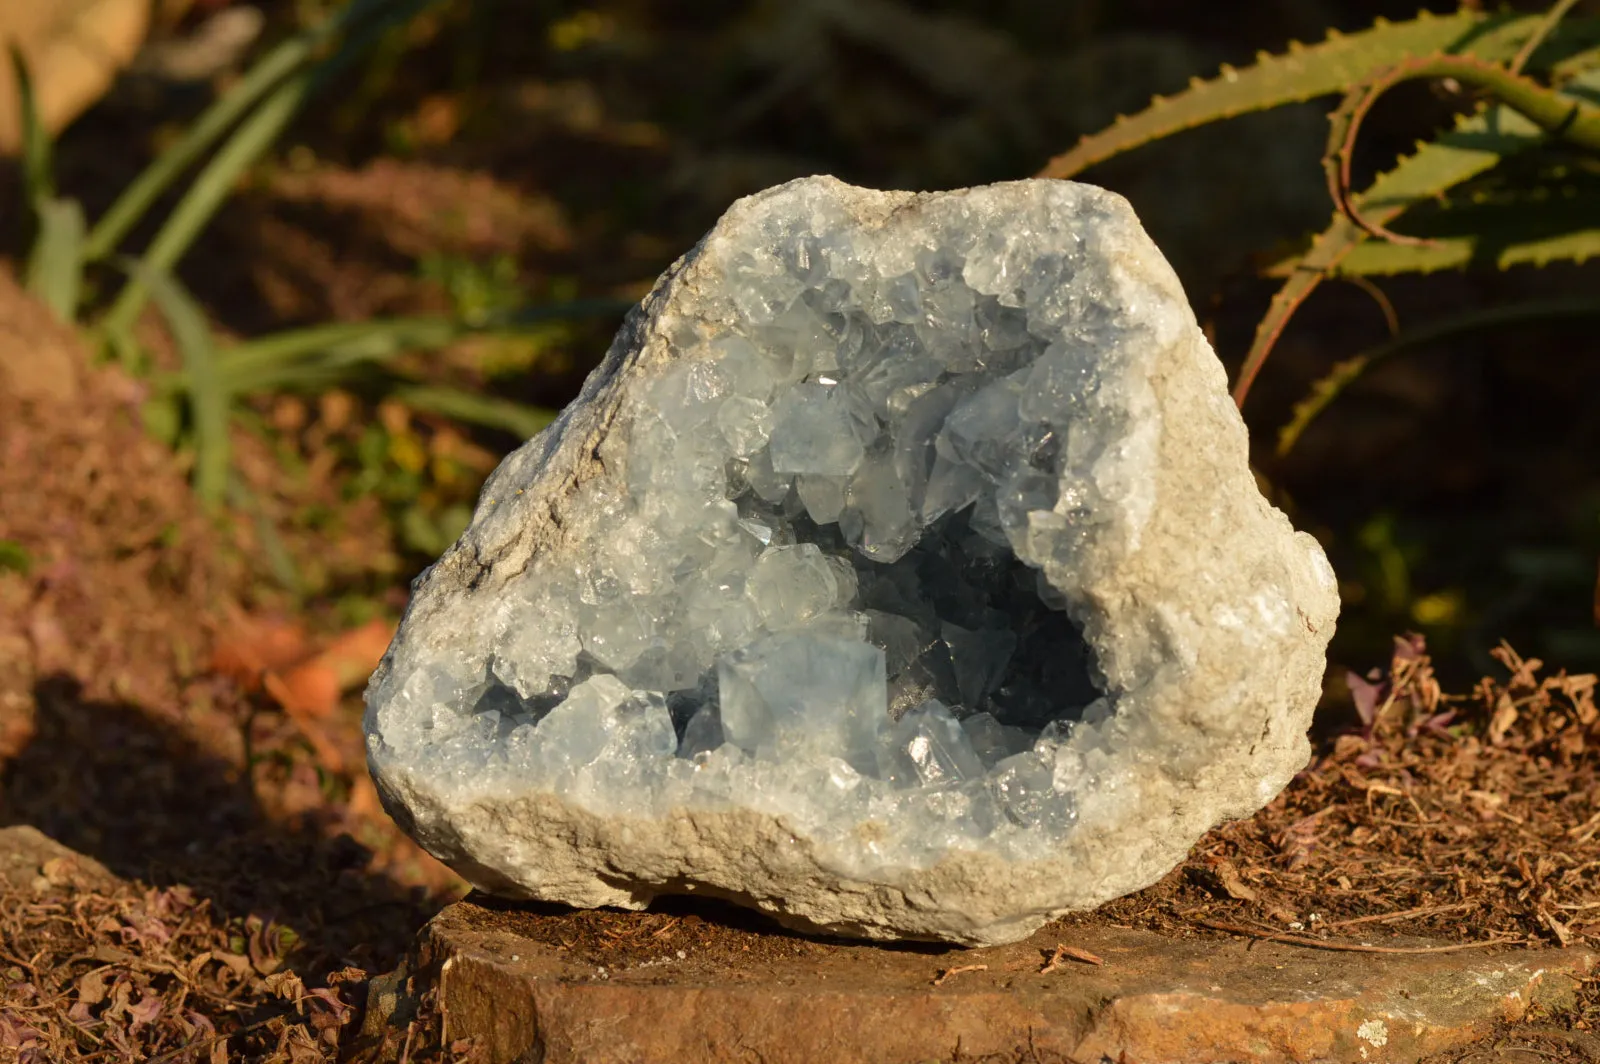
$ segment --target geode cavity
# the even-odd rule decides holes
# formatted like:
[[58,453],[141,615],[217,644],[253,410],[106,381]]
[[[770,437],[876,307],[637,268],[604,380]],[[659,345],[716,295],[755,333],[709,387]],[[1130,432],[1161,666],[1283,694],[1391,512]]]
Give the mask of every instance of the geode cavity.
[[419,581],[398,635],[369,687],[366,726],[371,769],[389,810],[426,848],[492,893],[584,905],[643,906],[658,894],[696,892],[759,907],[792,926],[876,938],[932,938],[979,945],[1017,939],[1062,910],[1088,908],[1159,879],[1212,824],[1260,809],[1307,760],[1306,730],[1337,608],[1334,577],[1319,547],[1262,498],[1248,468],[1245,430],[1175,276],[1120,196],[1077,183],[1027,181],[939,194],[883,193],[813,177],[740,200],[632,314],[580,396],[551,427],[507,458],[486,485],[470,529]]

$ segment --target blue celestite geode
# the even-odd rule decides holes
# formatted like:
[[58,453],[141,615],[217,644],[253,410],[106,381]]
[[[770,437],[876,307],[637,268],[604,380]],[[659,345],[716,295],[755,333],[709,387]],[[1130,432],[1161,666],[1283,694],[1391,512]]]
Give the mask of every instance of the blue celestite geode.
[[1244,428],[1175,277],[1121,198],[1090,186],[1036,180],[940,194],[879,193],[815,177],[744,199],[656,285],[564,416],[508,459],[487,484],[471,529],[420,581],[398,637],[368,690],[369,763],[388,806],[424,845],[485,890],[583,905],[642,905],[657,894],[697,891],[757,906],[796,926],[867,936],[993,942],[1021,936],[1056,912],[1090,906],[1158,879],[1212,823],[1259,809],[1305,763],[1307,726],[1337,608],[1333,576],[1319,548],[1262,499],[1248,470]]

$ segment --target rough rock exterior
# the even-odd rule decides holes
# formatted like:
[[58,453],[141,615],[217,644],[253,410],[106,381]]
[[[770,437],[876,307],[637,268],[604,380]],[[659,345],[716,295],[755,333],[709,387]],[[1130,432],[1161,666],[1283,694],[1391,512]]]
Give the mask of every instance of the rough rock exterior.
[[642,907],[657,895],[696,892],[762,908],[790,926],[858,936],[988,944],[1021,938],[1056,913],[1089,907],[1155,881],[1217,820],[1254,813],[1299,770],[1337,605],[1334,577],[1319,547],[1261,498],[1248,468],[1245,430],[1174,275],[1121,198],[1090,186],[1036,180],[930,195],[874,192],[814,177],[742,200],[655,286],[561,419],[506,460],[486,485],[471,528],[417,583],[410,609],[368,692],[368,760],[389,809],[426,847],[486,891],[586,906]]

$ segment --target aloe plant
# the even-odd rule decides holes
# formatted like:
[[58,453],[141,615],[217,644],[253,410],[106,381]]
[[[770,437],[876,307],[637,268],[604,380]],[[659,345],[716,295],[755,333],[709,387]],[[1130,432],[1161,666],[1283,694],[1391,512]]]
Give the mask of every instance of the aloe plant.
[[[1238,115],[1339,93],[1344,99],[1333,113],[1325,165],[1334,212],[1329,225],[1264,271],[1282,281],[1242,362],[1233,393],[1240,405],[1294,313],[1326,278],[1579,261],[1600,253],[1600,173],[1590,160],[1574,166],[1568,156],[1600,153],[1600,16],[1568,17],[1575,0],[1560,0],[1543,14],[1489,13],[1465,9],[1449,15],[1422,14],[1402,22],[1379,21],[1362,33],[1334,34],[1314,45],[1291,44],[1283,54],[1262,54],[1248,69],[1227,68],[1086,138],[1047,165],[1040,176],[1066,178],[1106,159],[1180,131]],[[1413,78],[1450,78],[1479,92],[1476,107],[1357,192],[1351,188],[1349,162],[1362,120],[1376,99],[1394,85]],[[1375,351],[1342,362],[1315,387],[1280,437],[1280,448],[1290,447],[1308,422],[1369,365],[1458,327],[1447,321],[1425,327]],[[1600,315],[1600,299],[1537,302],[1461,320],[1461,328],[1544,315]]]

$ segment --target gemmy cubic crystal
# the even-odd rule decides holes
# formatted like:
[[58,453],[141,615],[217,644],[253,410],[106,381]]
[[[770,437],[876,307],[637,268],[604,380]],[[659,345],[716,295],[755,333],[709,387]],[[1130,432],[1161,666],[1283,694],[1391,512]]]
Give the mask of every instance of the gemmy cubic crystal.
[[1318,547],[1261,498],[1248,469],[1245,431],[1176,279],[1120,197],[1085,185],[1037,180],[938,194],[879,193],[813,177],[742,200],[656,285],[567,411],[491,476],[470,529],[419,581],[398,636],[368,689],[368,758],[387,808],[426,846],[478,886],[512,896],[639,907],[660,893],[695,891],[763,908],[790,925],[847,934],[988,943],[1018,938],[1056,913],[1094,905],[1158,879],[1216,821],[1259,809],[1299,770],[1337,604],[1332,573]]

